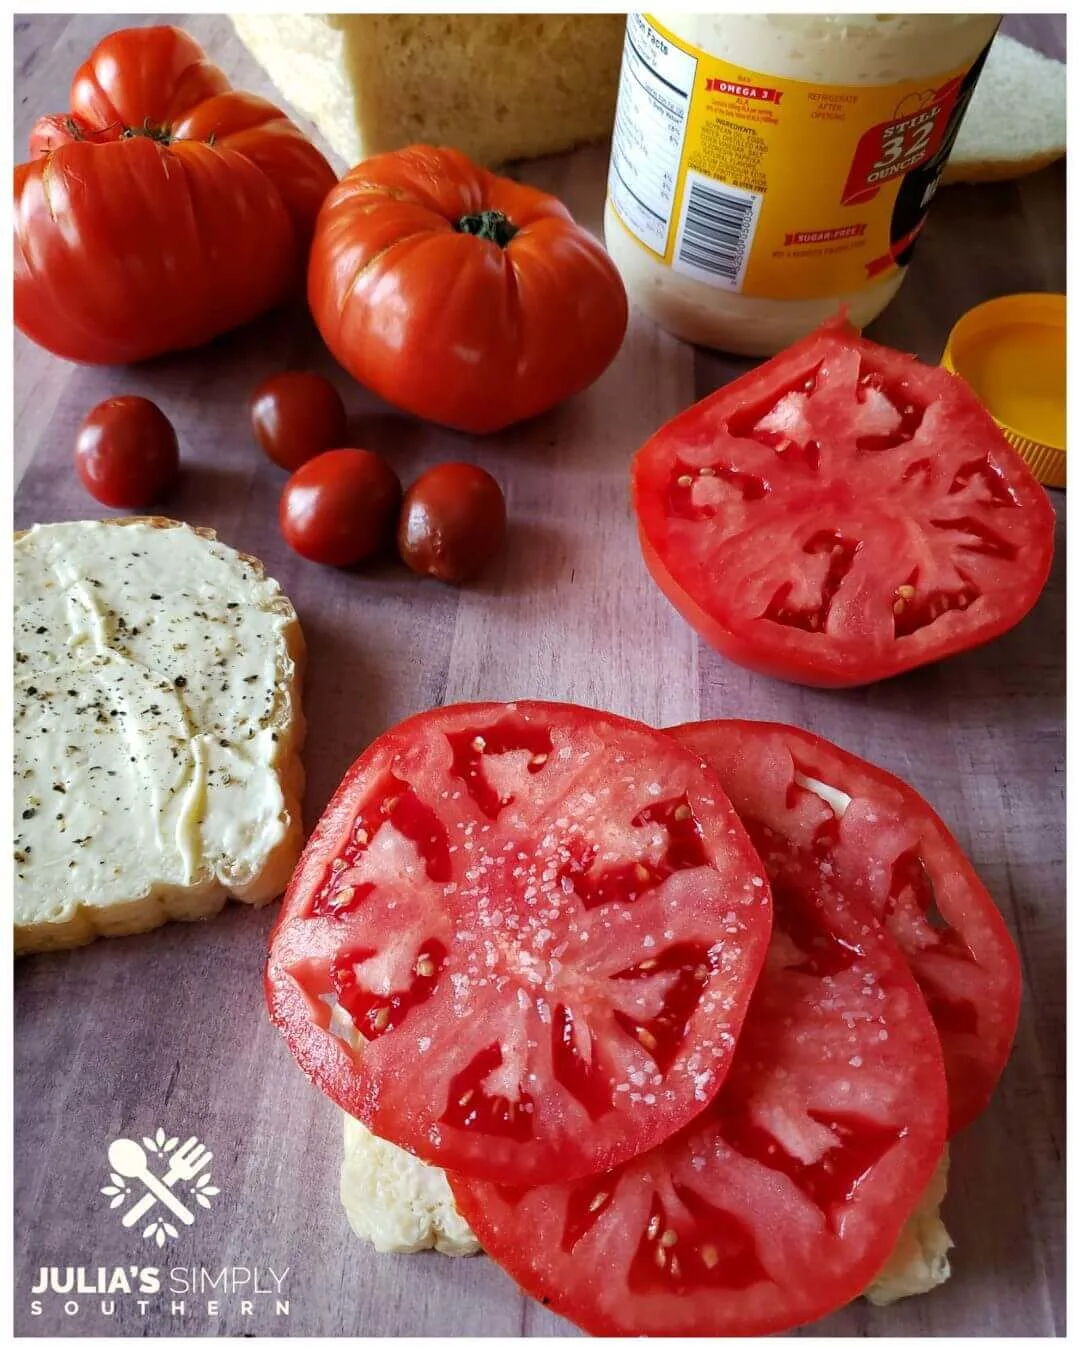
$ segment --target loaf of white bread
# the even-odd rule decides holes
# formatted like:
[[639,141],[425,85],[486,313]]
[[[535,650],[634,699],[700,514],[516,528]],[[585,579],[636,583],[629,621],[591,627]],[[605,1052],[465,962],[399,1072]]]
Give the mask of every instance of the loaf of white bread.
[[246,14],[231,15],[235,30],[290,106],[314,122],[330,150],[348,167],[373,154],[422,142],[453,146],[480,163],[490,165],[557,152],[608,136],[613,122],[626,14]]
[[[348,168],[372,154],[419,142],[451,145],[488,166],[557,152],[609,136],[613,123],[625,22],[624,15],[584,14],[279,14],[232,15],[235,30],[291,107],[313,121],[329,149]],[[1065,155],[1065,66],[1004,35],[996,38],[944,176],[945,183],[1016,178]]]

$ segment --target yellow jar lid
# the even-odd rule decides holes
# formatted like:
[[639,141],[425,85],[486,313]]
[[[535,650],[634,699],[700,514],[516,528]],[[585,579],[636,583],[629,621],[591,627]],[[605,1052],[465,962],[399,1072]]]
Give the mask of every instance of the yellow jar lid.
[[1066,297],[1055,292],[1006,295],[975,307],[959,320],[949,336],[941,365],[964,378],[1043,485],[1065,488],[1066,414]]

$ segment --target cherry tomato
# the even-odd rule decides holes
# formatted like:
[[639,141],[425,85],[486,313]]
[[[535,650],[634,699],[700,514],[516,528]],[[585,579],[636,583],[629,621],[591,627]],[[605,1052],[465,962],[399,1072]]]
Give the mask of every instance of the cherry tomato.
[[356,449],[334,449],[316,456],[296,471],[286,483],[280,502],[279,519],[284,540],[296,552],[313,562],[342,567],[365,560],[380,551],[392,539],[394,523],[401,501],[401,484],[391,467],[374,452]]
[[475,465],[452,462],[436,466],[422,475],[410,488],[405,497],[398,528],[397,543],[402,558],[413,571],[454,585],[463,582],[475,575],[501,547],[506,531],[506,507],[500,487],[491,475]]
[[138,396],[122,396],[108,399],[97,405],[85,419],[76,438],[75,451],[76,469],[85,488],[100,503],[115,508],[142,508],[159,499],[177,478],[179,470],[179,451],[176,433],[170,421],[153,402]]
[[327,379],[313,372],[287,371],[270,377],[259,386],[252,399],[251,418],[255,439],[269,458],[284,469],[294,471],[320,453],[341,446],[346,442],[347,424],[345,407],[339,393]]

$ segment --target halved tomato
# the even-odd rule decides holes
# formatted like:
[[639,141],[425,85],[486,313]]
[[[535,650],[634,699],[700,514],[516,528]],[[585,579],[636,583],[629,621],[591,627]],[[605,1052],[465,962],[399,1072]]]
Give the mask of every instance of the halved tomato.
[[817,1318],[857,1297],[879,1272],[935,1169],[945,1142],[946,1094],[940,1048],[933,1023],[901,954],[889,936],[843,888],[809,864],[775,874],[773,937],[728,1076],[716,1098],[686,1130],[649,1153],[595,1177],[529,1189],[503,1187],[458,1174],[449,1175],[456,1202],[486,1250],[529,1292],[595,1335],[746,1336],[780,1331]]
[[769,870],[776,892],[792,877],[817,876],[822,887],[836,887],[878,918],[902,949],[932,1014],[941,1040],[949,1089],[950,1134],[964,1127],[984,1109],[1008,1059],[1017,1025],[1021,987],[1019,958],[1002,916],[954,838],[924,799],[901,780],[811,733],[795,727],[748,721],[719,721],[678,727],[673,733],[715,769]]
[[721,1085],[768,942],[772,907],[760,862],[713,774],[697,756],[663,734],[620,718],[563,704],[466,704],[422,713],[384,734],[355,762],[318,825],[294,874],[272,942],[266,978],[269,1009],[302,1067],[334,1101],[377,1133],[430,1162],[513,1184],[586,1175],[625,1160],[671,1135],[703,1108]]
[[1047,579],[1053,553],[1054,515],[1046,494],[961,378],[864,339],[839,319],[685,411],[656,433],[636,455],[632,490],[643,552],[650,572],[667,597],[709,644],[749,669],[812,685],[840,687],[868,683],[982,644],[1014,626],[1034,604]]

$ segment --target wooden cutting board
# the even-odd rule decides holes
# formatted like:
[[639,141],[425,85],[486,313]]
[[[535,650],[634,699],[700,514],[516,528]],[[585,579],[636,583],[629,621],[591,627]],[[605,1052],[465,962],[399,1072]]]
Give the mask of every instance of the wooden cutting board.
[[[831,694],[777,683],[735,667],[702,646],[649,581],[637,549],[627,494],[627,464],[637,445],[670,416],[744,369],[744,364],[693,351],[636,316],[618,361],[588,393],[533,423],[481,441],[422,425],[379,406],[333,365],[303,314],[278,314],[204,350],[131,369],[77,369],[15,337],[15,524],[100,515],[71,470],[72,437],[84,414],[104,396],[135,392],[155,399],[178,427],[187,471],[168,514],[215,527],[225,541],[262,558],[297,606],[310,646],[307,820],[313,823],[347,765],[372,737],[405,715],[447,700],[538,696],[595,704],[657,724],[733,714],[799,723],[892,770],[921,790],[951,826],[1001,906],[1022,953],[1026,991],[1016,1050],[989,1112],[956,1142],[945,1216],[956,1243],[953,1280],[933,1295],[875,1311],[861,1301],[805,1331],[822,1335],[1056,1335],[1064,1326],[1064,494],[1053,494],[1062,537],[1050,586],[1025,623],[990,647],[873,688]],[[489,1260],[379,1256],[351,1235],[337,1198],[341,1116],[302,1076],[264,1014],[260,976],[273,912],[231,906],[219,919],[16,964],[15,1324],[18,1334],[565,1335],[575,1330],[523,1296]],[[265,374],[294,365],[326,371],[346,396],[357,442],[387,454],[405,480],[443,458],[480,461],[504,484],[513,526],[506,558],[480,585],[458,592],[416,579],[390,564],[367,574],[324,571],[288,554],[277,533],[276,504],[283,476],[252,447],[244,402]],[[1004,292],[1065,289],[1065,176],[1061,164],[1019,183],[942,191],[903,291],[870,335],[936,362],[951,324],[969,306]],[[199,1135],[212,1150],[213,1204],[161,1250],[107,1207],[107,1144],[120,1135],[153,1137],[159,1127],[171,1136]],[[130,19],[44,15],[15,21],[16,159],[35,115],[64,108],[70,74],[100,36]],[[245,1289],[196,1297],[165,1274],[166,1294],[118,1296],[110,1316],[95,1295],[43,1295],[40,1315],[31,1305],[40,1267],[188,1269],[258,1270],[261,1288],[283,1274],[284,1314],[271,1295]],[[528,166],[523,177],[561,196],[581,221],[600,228],[607,152],[601,146]],[[180,21],[240,85],[274,95],[220,16]],[[1013,34],[1064,58],[1064,18],[1011,20]]]

